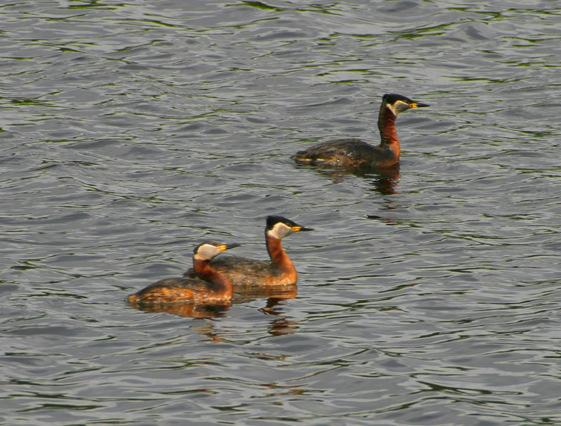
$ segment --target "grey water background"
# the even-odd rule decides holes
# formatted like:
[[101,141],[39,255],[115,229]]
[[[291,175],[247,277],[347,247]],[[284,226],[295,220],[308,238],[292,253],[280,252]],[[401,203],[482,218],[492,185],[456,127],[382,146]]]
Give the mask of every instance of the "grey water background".
[[[561,424],[561,145],[561,12],[557,1],[237,1],[38,1],[0,3],[0,423],[8,425],[149,424],[464,425]],[[297,297],[285,300],[250,297],[207,319],[179,313],[138,311],[125,303],[126,295],[158,279],[180,274],[189,267],[192,248],[204,238],[242,242],[235,254],[263,258],[263,228],[267,214],[282,214],[316,231],[288,237],[285,246],[301,272]],[[404,113],[397,121],[403,149],[399,176],[351,175],[295,166],[289,156],[312,143],[348,135],[378,142],[375,122],[382,94],[397,92],[431,104],[431,108]]]

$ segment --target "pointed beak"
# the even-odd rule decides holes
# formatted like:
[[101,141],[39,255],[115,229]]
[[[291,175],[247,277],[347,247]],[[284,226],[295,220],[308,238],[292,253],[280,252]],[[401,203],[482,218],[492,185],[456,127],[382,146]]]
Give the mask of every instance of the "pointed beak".
[[291,228],[291,230],[294,232],[310,231],[314,231],[312,230],[314,229],[305,227],[298,225],[296,225]]
[[230,249],[240,246],[240,244],[236,243],[232,243],[230,244],[222,244],[219,246],[218,247],[221,253],[222,252],[223,252]]
[[431,106],[429,104],[418,102],[415,101],[410,104],[410,108],[414,109],[416,108],[427,107]]

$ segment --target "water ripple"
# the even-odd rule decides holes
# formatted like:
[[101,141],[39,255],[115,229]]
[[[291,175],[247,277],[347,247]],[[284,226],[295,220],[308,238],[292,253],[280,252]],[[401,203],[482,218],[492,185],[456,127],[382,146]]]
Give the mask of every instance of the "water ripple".
[[[380,424],[535,424],[561,422],[559,414],[559,193],[558,97],[560,90],[557,8],[546,3],[530,7],[507,1],[428,3],[407,0],[376,5],[350,1],[303,5],[287,1],[212,1],[183,3],[172,0],[156,4],[91,2],[10,3],[1,5],[3,86],[0,90],[0,184],[3,261],[0,265],[2,416],[8,424],[184,423],[186,411],[199,424],[231,423]],[[285,245],[301,273],[298,288],[288,292],[237,295],[231,308],[211,311],[189,307],[145,312],[126,305],[125,295],[164,276],[180,276],[190,265],[191,248],[203,239],[216,238],[243,242],[243,255],[265,258],[264,216],[281,213],[317,231],[287,238]],[[399,92],[431,103],[432,108],[400,115],[399,128],[403,149],[400,173],[389,175],[338,173],[293,165],[289,155],[310,144],[336,137],[359,137],[376,143],[377,110],[382,93]]]

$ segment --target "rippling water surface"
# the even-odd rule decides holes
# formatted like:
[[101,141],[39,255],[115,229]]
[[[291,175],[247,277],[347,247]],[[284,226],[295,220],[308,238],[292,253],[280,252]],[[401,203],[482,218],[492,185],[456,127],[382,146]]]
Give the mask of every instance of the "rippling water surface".
[[[1,3],[0,160],[0,295],[0,424],[277,424],[484,425],[561,423],[561,276],[559,267],[561,211],[561,59],[561,12],[556,2],[472,1],[188,1],[45,1]],[[199,241],[210,238],[244,243],[235,254],[262,258],[264,217],[279,213],[317,231],[289,237],[285,243],[301,274],[297,292],[283,295],[247,295],[223,312],[142,312],[125,304],[126,295],[162,277],[180,275],[190,264],[190,252]],[[378,141],[375,123],[381,95],[393,91],[430,103],[432,108],[407,112],[398,119],[403,148],[400,176],[352,175],[295,166],[289,156],[313,143],[344,135]]]

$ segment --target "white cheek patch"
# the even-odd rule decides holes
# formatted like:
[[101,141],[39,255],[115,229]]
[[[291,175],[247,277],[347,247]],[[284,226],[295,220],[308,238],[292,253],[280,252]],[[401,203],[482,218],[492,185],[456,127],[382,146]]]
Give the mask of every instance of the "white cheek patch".
[[207,260],[211,259],[216,256],[219,252],[219,251],[215,246],[208,244],[202,244],[204,245],[200,246],[195,255],[195,259],[202,260]]
[[410,108],[409,104],[406,102],[401,101],[397,101],[395,104],[396,107],[398,111],[405,111],[405,110]]
[[410,108],[410,105],[403,101],[399,100],[394,104],[394,108],[399,112],[404,111]]
[[284,238],[287,234],[288,235],[291,231],[290,227],[282,223],[278,223],[274,225],[272,229],[268,230],[268,235],[275,238],[280,239]]
[[394,107],[394,105],[390,104],[388,104],[386,105],[388,109],[392,112],[394,116],[397,116],[397,113]]
[[398,100],[393,104],[389,104],[387,105],[388,109],[390,109],[395,116],[396,116],[401,112],[406,110],[410,108],[409,104],[403,101],[399,100]]

